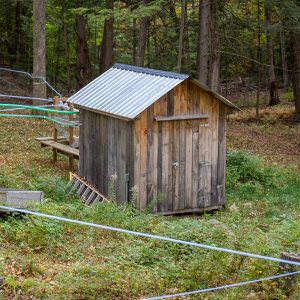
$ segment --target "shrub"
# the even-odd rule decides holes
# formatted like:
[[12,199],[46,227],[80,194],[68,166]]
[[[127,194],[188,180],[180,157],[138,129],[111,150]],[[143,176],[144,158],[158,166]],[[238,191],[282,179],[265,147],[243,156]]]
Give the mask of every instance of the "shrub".
[[269,167],[265,167],[262,160],[257,157],[241,151],[229,151],[227,154],[227,183],[229,187],[233,187],[239,184],[251,183],[256,184],[258,183],[262,185],[272,185],[275,183],[274,179],[273,170]]

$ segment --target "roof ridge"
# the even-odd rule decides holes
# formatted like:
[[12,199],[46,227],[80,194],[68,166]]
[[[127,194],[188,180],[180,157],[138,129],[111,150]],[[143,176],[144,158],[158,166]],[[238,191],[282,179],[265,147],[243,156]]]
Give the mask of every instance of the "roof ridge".
[[173,72],[166,71],[155,69],[148,68],[135,66],[131,65],[116,63],[112,66],[114,68],[131,71],[141,73],[157,76],[167,77],[171,78],[180,79],[186,79],[190,77],[190,75]]

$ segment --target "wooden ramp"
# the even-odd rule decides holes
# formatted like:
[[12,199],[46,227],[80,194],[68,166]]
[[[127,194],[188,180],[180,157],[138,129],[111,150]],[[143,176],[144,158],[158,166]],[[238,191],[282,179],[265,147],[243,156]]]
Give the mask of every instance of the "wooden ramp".
[[86,205],[91,206],[95,203],[98,202],[107,201],[107,198],[97,190],[85,181],[84,179],[73,173],[69,173],[71,178],[66,188],[68,194],[75,193],[79,196]]

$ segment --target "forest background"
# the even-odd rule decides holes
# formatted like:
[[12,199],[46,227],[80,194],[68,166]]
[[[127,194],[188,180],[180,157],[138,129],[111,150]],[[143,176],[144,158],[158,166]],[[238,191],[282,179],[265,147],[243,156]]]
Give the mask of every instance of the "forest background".
[[[14,1],[0,0],[2,11],[0,17],[1,32],[0,47],[0,66],[25,70],[44,77],[65,95],[70,95],[106,70],[115,62],[187,73],[198,79],[212,89],[218,91],[241,106],[256,105],[258,118],[260,104],[278,105],[281,93],[293,90],[295,102],[295,119],[300,121],[300,0],[255,0],[251,1],[223,0],[180,0],[103,1],[87,0],[54,0]],[[38,60],[32,61],[36,51],[43,51],[45,56],[39,55]],[[47,66],[40,68],[33,65]]]

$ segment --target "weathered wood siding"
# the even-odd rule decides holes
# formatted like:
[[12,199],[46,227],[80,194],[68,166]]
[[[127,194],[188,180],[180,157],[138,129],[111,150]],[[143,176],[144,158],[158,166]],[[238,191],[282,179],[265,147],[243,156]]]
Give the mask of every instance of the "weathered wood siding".
[[[225,152],[225,105],[190,81],[185,81],[152,105],[136,119],[134,129],[134,183],[138,189],[137,207],[141,209],[149,208],[158,213],[170,213],[194,211],[220,207],[224,204]],[[208,119],[166,121],[156,122],[154,116],[194,115],[194,114],[209,114]]]
[[[123,203],[128,201],[128,194],[126,189],[133,186],[133,154],[132,138],[133,122],[129,122],[119,119],[95,113],[81,108],[80,113],[80,125],[79,175],[85,178],[90,183],[106,196],[115,191],[117,203]],[[117,178],[115,184],[111,184],[111,176],[116,174]],[[126,179],[129,175],[129,181],[126,185]]]

